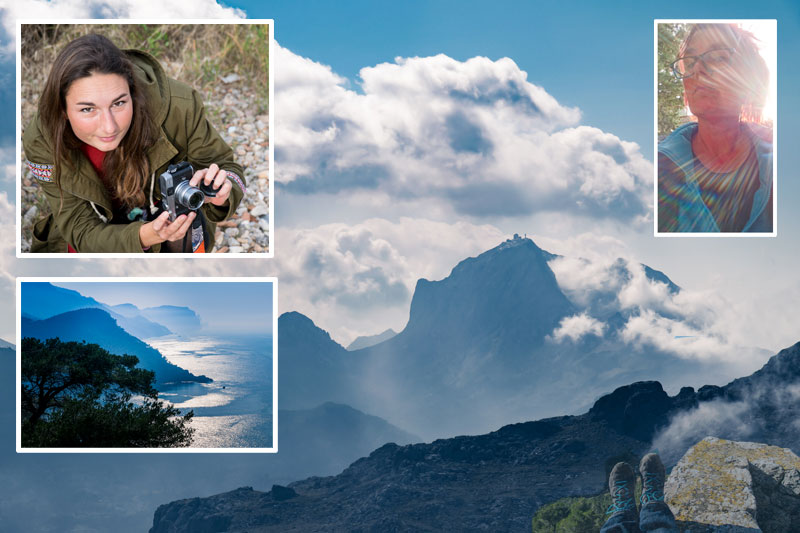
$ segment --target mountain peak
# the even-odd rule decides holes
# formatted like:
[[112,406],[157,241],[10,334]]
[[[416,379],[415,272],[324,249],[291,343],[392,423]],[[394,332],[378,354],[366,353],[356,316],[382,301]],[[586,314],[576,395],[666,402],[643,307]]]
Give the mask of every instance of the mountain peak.
[[521,252],[526,252],[535,256],[542,256],[546,261],[550,259],[551,254],[543,250],[536,245],[532,239],[525,237],[521,237],[515,233],[512,238],[504,241],[495,247],[484,252],[473,258],[468,258],[459,262],[453,270],[458,269],[462,264],[477,260],[495,257],[514,251]]
[[529,246],[531,245],[539,249],[532,240],[525,235],[524,237],[520,237],[519,234],[515,233],[512,238],[507,240],[500,244],[497,248],[506,248],[520,246]]
[[331,338],[329,332],[317,326],[312,319],[301,313],[296,311],[289,311],[280,315],[278,319],[278,327],[281,336],[279,340],[303,339],[307,342],[311,342],[319,347],[326,345],[335,346],[336,349],[344,350],[344,347]]
[[[464,259],[455,266],[448,277],[440,281],[418,280],[411,304],[409,321],[405,330],[397,337],[413,335],[428,339],[456,339],[464,345],[460,348],[471,347],[499,352],[504,351],[518,352],[542,343],[545,336],[557,326],[561,319],[573,313],[573,307],[559,287],[554,274],[548,265],[551,255],[543,251],[530,239],[515,234],[513,238],[475,257]],[[513,346],[504,346],[506,338],[514,338]]]

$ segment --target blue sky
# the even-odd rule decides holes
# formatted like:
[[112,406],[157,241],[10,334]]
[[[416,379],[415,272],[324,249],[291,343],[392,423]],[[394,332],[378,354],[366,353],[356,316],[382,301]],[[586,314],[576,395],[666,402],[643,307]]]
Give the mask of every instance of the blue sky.
[[[797,52],[800,33],[800,9],[796,2],[726,2],[722,10],[719,3],[691,1],[652,2],[623,1],[615,2],[578,1],[558,3],[514,1],[485,2],[475,1],[444,1],[374,2],[361,0],[341,3],[325,1],[303,2],[269,2],[247,1],[226,3],[245,10],[250,18],[273,18],[276,22],[275,38],[284,46],[299,54],[331,66],[335,72],[357,83],[359,70],[364,66],[393,61],[395,57],[427,56],[443,53],[461,61],[478,55],[496,59],[510,56],[529,76],[529,81],[544,87],[564,105],[581,107],[585,122],[640,144],[646,153],[652,152],[652,20],[657,18],[776,18],[779,22],[779,46],[786,66],[793,51]],[[796,76],[789,67],[780,71],[785,76]]]

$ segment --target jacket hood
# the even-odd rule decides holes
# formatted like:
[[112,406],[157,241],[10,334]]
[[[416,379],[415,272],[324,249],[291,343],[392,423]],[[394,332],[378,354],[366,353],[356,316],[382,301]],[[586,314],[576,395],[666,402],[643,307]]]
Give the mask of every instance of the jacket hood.
[[170,95],[170,84],[165,72],[157,60],[148,53],[138,50],[129,49],[124,51],[125,55],[130,59],[134,66],[134,73],[144,89],[146,100],[150,114],[158,125],[162,124],[166,117],[169,109]]

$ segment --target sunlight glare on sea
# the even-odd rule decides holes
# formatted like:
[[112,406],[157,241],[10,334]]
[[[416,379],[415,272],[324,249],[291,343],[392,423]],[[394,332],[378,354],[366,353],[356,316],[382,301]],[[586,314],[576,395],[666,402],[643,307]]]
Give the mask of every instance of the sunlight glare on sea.
[[212,379],[211,383],[182,382],[165,386],[159,392],[159,398],[169,402],[184,412],[193,409],[194,415],[191,424],[195,431],[192,447],[230,448],[235,447],[254,448],[270,447],[272,442],[271,426],[272,414],[272,342],[270,337],[257,337],[233,339],[220,339],[208,337],[200,337],[186,340],[174,335],[147,339],[148,343],[166,357],[168,361],[181,367],[196,375],[204,375]]

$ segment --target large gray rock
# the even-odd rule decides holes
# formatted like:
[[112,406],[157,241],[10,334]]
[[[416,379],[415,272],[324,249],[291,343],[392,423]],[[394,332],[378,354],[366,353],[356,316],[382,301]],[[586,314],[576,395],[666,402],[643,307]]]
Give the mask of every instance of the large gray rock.
[[684,531],[724,532],[729,533],[762,531],[766,533],[784,533],[797,530],[800,519],[800,458],[788,449],[756,443],[728,441],[708,436],[688,450],[671,472],[665,487],[665,498],[678,520],[684,523]]

